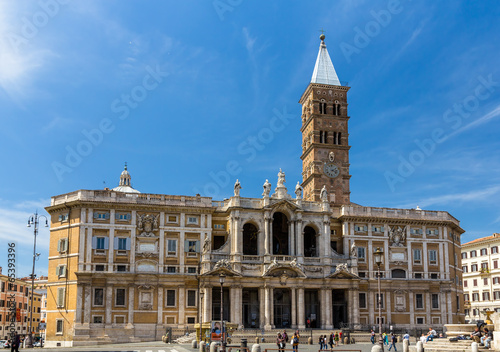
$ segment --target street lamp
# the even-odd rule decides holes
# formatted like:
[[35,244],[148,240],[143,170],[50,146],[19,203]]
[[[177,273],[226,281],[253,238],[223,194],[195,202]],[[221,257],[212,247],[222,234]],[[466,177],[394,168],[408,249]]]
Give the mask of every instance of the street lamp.
[[378,305],[379,335],[379,344],[382,351],[384,351],[384,345],[382,335],[382,331],[381,310],[381,287],[380,270],[380,266],[382,262],[383,258],[383,254],[384,254],[380,247],[376,247],[378,248],[373,252],[375,263],[377,264],[378,270]]
[[200,329],[200,335],[199,342],[201,343],[203,335],[202,334],[203,315],[203,306],[204,290],[205,289],[201,288],[200,293],[200,301],[201,299],[200,306],[200,319],[199,323]]
[[221,308],[220,312],[221,318],[221,339],[222,351],[225,352],[225,344],[223,322],[223,286],[225,279],[226,276],[222,273],[219,275],[219,279],[221,286]]
[[44,215],[40,215],[39,216],[37,212],[29,217],[27,227],[31,227],[31,225],[34,225],[34,240],[33,259],[31,279],[32,283],[31,290],[31,300],[29,328],[27,338],[26,348],[33,348],[33,319],[32,314],[33,316],[34,296],[34,288],[35,268],[35,264],[36,258],[40,255],[36,251],[36,239],[38,232],[39,219],[44,217],[45,221],[45,227],[48,227],[48,219]]

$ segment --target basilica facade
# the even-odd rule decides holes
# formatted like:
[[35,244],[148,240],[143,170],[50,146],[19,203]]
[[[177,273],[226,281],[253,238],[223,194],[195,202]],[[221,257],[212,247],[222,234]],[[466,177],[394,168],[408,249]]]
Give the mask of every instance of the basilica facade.
[[[447,323],[458,323],[464,321],[460,236],[463,232],[457,219],[443,211],[365,207],[350,202],[350,188],[347,95],[349,88],[338,79],[322,36],[311,82],[299,101],[302,106],[302,182],[287,189],[285,172],[279,169],[275,185],[263,179],[262,197],[248,198],[241,194],[241,183],[236,179],[233,197],[221,202],[200,196],[184,196],[142,193],[131,187],[131,176],[126,167],[121,175],[119,186],[113,189],[77,191],[52,197],[50,206],[46,208],[51,217],[46,347],[160,339],[167,327],[186,328],[198,323],[221,319],[221,298],[223,303],[223,319],[245,329],[317,328],[324,329],[371,326],[378,323],[377,288],[377,270],[381,272],[381,293],[382,323],[405,327],[439,327]],[[379,247],[385,255],[380,268],[375,264],[373,253]],[[221,273],[226,279],[220,284]]]

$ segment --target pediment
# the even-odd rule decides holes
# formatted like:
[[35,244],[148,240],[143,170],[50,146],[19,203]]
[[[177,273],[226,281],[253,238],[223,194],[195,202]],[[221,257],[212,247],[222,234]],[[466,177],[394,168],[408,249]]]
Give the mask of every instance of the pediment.
[[273,277],[280,277],[283,275],[290,277],[298,277],[305,278],[308,276],[304,272],[302,266],[295,261],[289,262],[277,262],[275,261],[267,268],[262,276]]
[[225,259],[217,261],[211,271],[209,271],[201,275],[204,276],[218,276],[221,274],[223,274],[227,276],[243,276],[238,272],[233,269],[232,264],[227,260]]
[[327,277],[327,278],[340,279],[361,279],[357,275],[348,270],[347,264],[340,264],[338,265],[337,265],[334,272],[330,273]]
[[285,209],[286,210],[293,212],[300,209],[302,209],[295,204],[295,203],[290,200],[286,199],[278,199],[274,200],[271,200],[271,201],[270,205],[265,208],[270,209],[277,211]]

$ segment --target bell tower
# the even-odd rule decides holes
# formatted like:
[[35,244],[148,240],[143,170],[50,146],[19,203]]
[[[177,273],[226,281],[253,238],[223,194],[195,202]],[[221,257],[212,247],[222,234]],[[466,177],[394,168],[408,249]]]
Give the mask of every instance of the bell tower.
[[303,168],[302,175],[303,179],[302,186],[304,190],[304,200],[319,201],[321,188],[325,185],[328,192],[329,201],[332,206],[338,206],[350,203],[349,144],[347,102],[347,93],[350,87],[342,84],[339,80],[329,55],[324,40],[326,35],[320,34],[321,42],[311,81],[302,96],[299,102],[302,106],[302,125],[301,129],[302,137],[302,153],[301,157]]

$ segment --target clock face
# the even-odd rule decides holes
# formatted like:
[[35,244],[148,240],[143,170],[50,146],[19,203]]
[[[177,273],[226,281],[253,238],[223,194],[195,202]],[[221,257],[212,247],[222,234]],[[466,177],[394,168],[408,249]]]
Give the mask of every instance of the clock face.
[[325,163],[324,166],[324,171],[327,176],[331,178],[334,178],[338,176],[340,172],[338,166],[332,163]]

